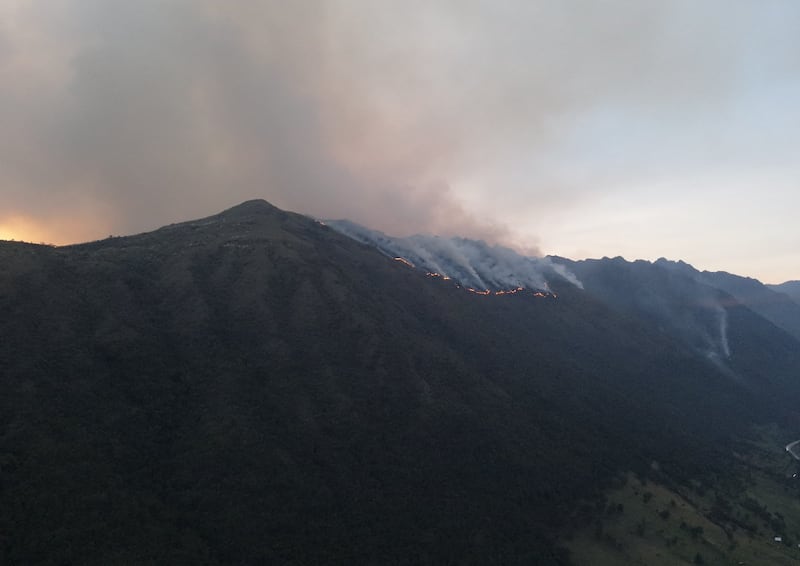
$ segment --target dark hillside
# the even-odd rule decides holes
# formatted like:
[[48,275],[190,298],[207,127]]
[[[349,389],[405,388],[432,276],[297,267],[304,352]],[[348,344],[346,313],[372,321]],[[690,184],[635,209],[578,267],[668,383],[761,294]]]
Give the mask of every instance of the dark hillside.
[[566,264],[584,283],[587,294],[618,311],[635,317],[686,345],[700,356],[706,358],[742,385],[773,399],[770,411],[775,411],[775,403],[783,408],[773,415],[789,413],[796,416],[795,407],[800,406],[800,343],[787,328],[792,328],[788,321],[795,318],[795,309],[783,308],[783,326],[780,317],[771,315],[782,304],[780,296],[756,281],[722,273],[701,273],[685,263],[662,260],[652,263],[641,260],[630,262],[618,257],[574,262],[557,257],[558,262]]
[[593,495],[623,469],[647,473],[656,460],[663,480],[678,481],[721,473],[729,456],[728,438],[767,411],[766,395],[742,387],[678,341],[608,307],[571,287],[559,290],[559,299],[518,295],[487,297],[474,295],[410,269],[307,218],[254,201],[206,219],[170,226],[152,233],[60,248],[3,243],[0,253],[0,562],[10,564],[168,563],[173,564],[473,564],[559,563],[563,558],[550,542],[553,531],[581,497]]
[[[755,279],[736,275],[725,272],[717,272],[699,271],[684,262],[672,262],[661,258],[656,264],[681,273],[696,280],[721,290],[735,299],[735,302],[755,312],[792,335],[795,339],[800,340],[800,305],[774,287],[766,285]],[[788,285],[786,289],[792,288]]]
[[799,305],[800,305],[800,281],[789,281],[778,285],[768,285],[768,287],[775,291],[782,293],[789,297]]

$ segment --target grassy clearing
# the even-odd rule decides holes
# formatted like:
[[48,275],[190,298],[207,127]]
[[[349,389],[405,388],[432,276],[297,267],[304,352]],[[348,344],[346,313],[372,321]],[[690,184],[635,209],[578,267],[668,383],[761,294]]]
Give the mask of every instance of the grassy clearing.
[[[617,565],[645,565],[706,564],[715,565],[762,564],[787,565],[800,563],[800,480],[791,477],[794,468],[783,449],[782,439],[777,429],[759,429],[743,448],[740,467],[731,471],[736,480],[724,485],[703,485],[698,482],[692,486],[668,487],[628,474],[616,489],[608,491],[602,504],[595,505],[594,522],[571,532],[561,542],[568,549],[575,564],[596,566]],[[781,536],[781,542],[775,542],[774,536]]]

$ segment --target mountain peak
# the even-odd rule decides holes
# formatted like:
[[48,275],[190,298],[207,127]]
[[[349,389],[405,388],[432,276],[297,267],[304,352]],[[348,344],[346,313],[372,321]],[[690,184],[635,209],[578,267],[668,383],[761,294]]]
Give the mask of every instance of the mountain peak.
[[255,215],[270,214],[279,210],[279,209],[263,199],[251,199],[224,211],[219,216],[232,217],[237,217]]
[[681,273],[693,277],[699,276],[699,271],[692,265],[680,259],[676,260],[671,260],[660,256],[653,264],[662,268]]

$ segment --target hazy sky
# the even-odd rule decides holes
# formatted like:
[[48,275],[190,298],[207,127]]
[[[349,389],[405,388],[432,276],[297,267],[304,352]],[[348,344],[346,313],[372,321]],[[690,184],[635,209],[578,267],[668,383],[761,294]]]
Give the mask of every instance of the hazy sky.
[[793,0],[440,0],[216,0],[0,0],[0,237],[66,243],[148,230],[167,223],[215,213],[249,198],[262,197],[281,207],[322,217],[345,217],[398,236],[419,232],[474,236],[526,250],[574,257],[681,258],[702,269],[722,269],[772,282],[800,278],[800,2]]

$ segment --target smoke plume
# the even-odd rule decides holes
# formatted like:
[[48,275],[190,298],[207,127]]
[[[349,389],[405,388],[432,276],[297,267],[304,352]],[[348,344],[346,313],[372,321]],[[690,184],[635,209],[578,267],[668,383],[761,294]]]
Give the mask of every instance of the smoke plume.
[[453,280],[466,287],[480,291],[505,291],[519,289],[550,291],[550,282],[564,280],[573,285],[583,289],[582,283],[565,266],[554,263],[548,258],[526,257],[506,247],[488,244],[484,241],[461,238],[420,235],[397,238],[366,228],[346,220],[326,220],[326,224],[338,231],[356,240],[373,246],[386,255],[402,261],[431,274]]
[[[344,217],[400,237],[418,233],[466,236],[534,255],[544,232],[575,233],[602,199],[631,187],[647,187],[648,199],[621,197],[663,211],[665,202],[682,202],[680,191],[696,193],[694,185],[667,183],[664,172],[694,173],[699,164],[742,162],[752,136],[735,133],[741,116],[766,116],[741,109],[741,81],[757,71],[757,86],[797,72],[796,49],[782,49],[775,38],[796,38],[791,2],[766,11],[759,2],[675,2],[472,0],[315,0],[224,2],[208,0],[0,0],[0,237],[17,234],[60,242],[152,229],[166,223],[208,215],[250,198],[264,198],[281,207],[320,217]],[[770,159],[795,159],[797,147],[781,136],[774,145],[759,140],[755,149],[773,147]],[[795,116],[783,112],[780,125]],[[598,241],[581,238],[583,248]]]

